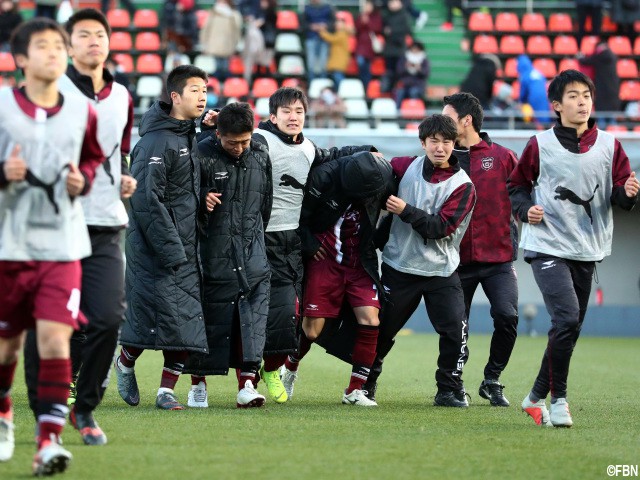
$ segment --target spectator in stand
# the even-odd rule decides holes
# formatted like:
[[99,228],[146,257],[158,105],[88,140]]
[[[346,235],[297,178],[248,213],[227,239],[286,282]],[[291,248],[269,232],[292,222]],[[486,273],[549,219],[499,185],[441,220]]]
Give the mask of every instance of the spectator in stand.
[[351,53],[349,47],[349,38],[352,33],[346,23],[344,17],[337,16],[335,22],[335,32],[330,32],[325,28],[320,28],[319,33],[321,38],[328,43],[330,47],[330,51],[326,66],[326,69],[333,80],[336,88],[338,88],[341,81],[345,78],[347,69],[351,58]]
[[304,24],[305,34],[305,41],[306,61],[308,78],[309,84],[315,77],[325,77],[329,48],[327,42],[321,38],[319,32],[323,29],[333,30],[335,19],[335,13],[333,7],[321,0],[310,0],[310,2],[305,8],[302,18]]
[[[170,72],[178,66],[191,64],[189,57],[184,53],[182,53],[176,49],[174,45],[169,45],[166,56],[164,64],[164,70],[167,75]],[[214,72],[206,72],[210,74]],[[167,99],[169,98],[167,95]]]
[[242,55],[244,67],[244,78],[249,84],[253,75],[254,66],[257,64],[258,58],[262,57],[265,47],[264,37],[259,27],[260,20],[257,20],[253,17],[245,17],[245,31]]
[[187,53],[191,52],[198,39],[198,31],[197,20],[195,10],[195,0],[165,0],[163,7],[162,22],[161,29],[170,48],[175,49],[182,53]]
[[36,0],[35,5],[34,17],[42,17],[51,19],[56,21],[56,13],[60,0]]
[[428,20],[428,12],[419,10],[414,4],[412,0],[401,0],[404,7],[408,13],[415,21],[415,29],[419,30],[423,28],[426,24]]
[[216,57],[216,76],[221,83],[227,78],[229,71],[229,59],[235,52],[240,41],[243,21],[240,12],[236,10],[234,5],[233,0],[217,0],[211,10],[204,26],[200,33],[200,42],[202,46],[203,53]]
[[262,22],[260,28],[263,35],[265,48],[262,53],[262,56],[258,58],[257,66],[259,75],[266,76],[270,74],[274,58],[274,50],[277,31],[276,27],[277,19],[277,0],[260,0],[260,13]]
[[598,126],[603,129],[609,124],[615,123],[615,119],[611,115],[607,115],[607,112],[617,112],[621,110],[621,103],[619,95],[620,83],[620,78],[617,73],[617,57],[609,47],[606,41],[602,41],[597,44],[593,54],[589,56],[579,56],[578,58],[581,64],[591,66],[594,73],[593,79],[595,86],[596,95],[594,99],[594,109],[597,115]]
[[346,106],[344,102],[337,94],[335,90],[331,87],[325,87],[321,92],[319,98],[312,101],[310,111],[310,115],[313,120],[314,127],[319,128],[346,128],[346,123],[345,116],[346,110]]
[[521,104],[528,104],[533,110],[535,117],[536,123],[547,123],[550,121],[549,112],[550,110],[546,92],[546,79],[541,72],[534,68],[530,59],[527,55],[519,55],[517,62],[518,77],[520,82],[520,95],[519,99]]
[[617,33],[620,35],[628,36],[633,45],[637,36],[634,26],[634,23],[640,19],[640,0],[611,0],[611,19],[617,24],[618,28]]
[[399,61],[396,69],[398,81],[395,90],[396,102],[399,108],[403,100],[408,98],[423,99],[425,95],[425,91],[430,72],[430,65],[423,44],[419,42],[414,42],[406,53],[404,58]]
[[486,110],[491,109],[493,96],[493,85],[496,79],[497,74],[497,70],[501,68],[500,61],[496,55],[490,54],[484,54],[475,57],[470,70],[466,77],[460,85],[460,91],[469,93],[476,97],[480,102],[483,109]]
[[411,29],[407,12],[403,6],[401,0],[388,0],[383,15],[383,32],[385,39],[385,43],[383,51],[383,56],[385,61],[386,73],[381,86],[382,92],[390,92],[396,83],[396,70],[398,63],[404,56],[406,49],[406,44],[405,40],[406,36],[411,34]]
[[447,13],[446,21],[441,25],[440,30],[445,31],[449,31],[453,30],[453,12],[455,8],[459,9],[462,13],[464,20],[465,25],[467,24],[467,20],[469,15],[469,9],[463,6],[462,0],[445,0],[445,5]]
[[578,30],[576,38],[579,46],[581,43],[582,39],[585,35],[587,18],[591,18],[591,34],[600,37],[602,25],[602,12],[603,0],[575,0],[577,16]]
[[382,33],[382,18],[378,10],[372,0],[367,0],[364,4],[361,12],[355,21],[356,35],[356,46],[355,53],[358,66],[359,74],[365,88],[366,89],[371,79],[371,63],[377,52],[374,51],[372,39],[372,35],[378,35]]
[[1,0],[0,5],[0,52],[9,52],[10,50],[9,39],[12,32],[23,20],[21,14],[19,13],[17,0],[15,3],[11,0]]
[[[101,8],[102,12],[106,14],[111,8],[118,8],[118,0],[101,0]],[[132,18],[136,11],[136,9],[132,0],[120,0],[120,2],[129,13]],[[55,3],[58,4],[57,0]]]

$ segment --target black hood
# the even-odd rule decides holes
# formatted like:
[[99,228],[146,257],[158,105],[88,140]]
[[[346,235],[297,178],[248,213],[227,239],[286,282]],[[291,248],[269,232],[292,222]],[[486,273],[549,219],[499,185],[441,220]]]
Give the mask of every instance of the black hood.
[[389,162],[385,159],[372,154],[371,152],[360,152],[344,159],[341,164],[340,176],[343,187],[348,196],[354,199],[365,199],[375,197],[387,191],[389,182],[393,179],[393,171]]
[[[73,64],[69,64],[66,71],[66,74],[69,78],[84,95],[92,100],[95,99],[96,95],[91,77],[82,74],[77,70]],[[111,85],[114,80],[113,75],[105,68],[103,68],[103,79],[105,83],[105,88]]]
[[292,136],[286,134],[279,130],[275,124],[269,120],[265,121],[260,121],[258,128],[269,132],[277,136],[282,141],[287,144],[300,144],[304,141],[304,137],[302,131],[298,135],[296,140],[294,141]]
[[179,120],[170,116],[171,105],[161,101],[156,101],[148,111],[143,116],[140,123],[139,132],[141,137],[150,132],[162,130],[168,130],[178,135],[185,135],[195,130],[195,122],[192,120]]

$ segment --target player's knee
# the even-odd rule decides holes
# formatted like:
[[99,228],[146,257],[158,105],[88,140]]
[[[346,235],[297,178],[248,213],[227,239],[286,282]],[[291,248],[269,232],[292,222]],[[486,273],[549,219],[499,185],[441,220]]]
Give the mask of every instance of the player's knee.
[[303,331],[308,340],[312,341],[312,342],[316,341],[320,333],[320,332],[316,330],[313,326],[307,326],[303,325]]
[[69,356],[69,336],[62,333],[49,334],[44,338],[39,338],[38,343],[39,356],[43,359],[68,358]]

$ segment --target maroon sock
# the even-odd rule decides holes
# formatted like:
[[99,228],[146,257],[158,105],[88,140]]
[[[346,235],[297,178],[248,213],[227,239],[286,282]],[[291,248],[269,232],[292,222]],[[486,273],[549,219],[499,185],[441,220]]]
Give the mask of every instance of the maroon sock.
[[120,364],[128,368],[133,368],[137,359],[143,353],[144,349],[128,346],[122,346],[121,351],[119,358]]
[[256,373],[247,369],[240,368],[236,368],[236,375],[238,382],[238,390],[243,389],[247,380],[250,380],[255,388],[256,382]]
[[206,387],[206,378],[205,376],[191,375],[191,382],[192,386],[196,386],[199,385],[200,382],[204,382],[204,383]]
[[180,375],[184,369],[184,365],[188,357],[188,351],[168,351],[163,351],[164,361],[160,387],[163,388],[167,388],[173,390],[178,380]]
[[361,390],[368,377],[372,364],[375,358],[377,341],[379,329],[377,326],[361,325],[357,325],[356,337],[352,355],[352,371],[349,385],[347,389],[347,394],[356,389]]
[[11,400],[10,392],[13,381],[17,363],[17,362],[6,365],[0,365],[0,417],[8,418],[11,414],[12,401]]
[[300,336],[299,349],[299,353],[291,355],[289,355],[285,361],[285,366],[288,370],[293,371],[297,371],[299,366],[299,362],[303,359],[310,350],[313,342],[308,339],[304,333]]
[[54,441],[58,439],[63,429],[68,411],[67,402],[71,380],[71,359],[40,359],[37,393],[38,397],[38,416],[39,432],[38,447],[40,448],[42,441],[49,441],[53,435]]
[[276,370],[282,366],[285,362],[287,358],[288,354],[277,354],[264,357],[264,372],[271,372]]

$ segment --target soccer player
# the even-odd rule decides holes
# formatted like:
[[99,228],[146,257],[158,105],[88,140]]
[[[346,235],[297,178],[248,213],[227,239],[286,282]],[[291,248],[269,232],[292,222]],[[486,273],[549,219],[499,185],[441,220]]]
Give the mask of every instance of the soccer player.
[[[575,70],[566,70],[557,75],[548,86],[548,97],[558,118],[556,126],[532,137],[525,148],[518,164],[509,179],[508,186],[514,214],[524,223],[520,245],[524,250],[524,258],[531,266],[551,319],[547,346],[543,356],[540,369],[531,391],[523,400],[522,407],[538,425],[552,425],[556,427],[571,427],[573,423],[567,399],[567,381],[572,353],[578,339],[587,308],[595,264],[611,253],[613,227],[612,204],[630,211],[637,201],[639,182],[620,143],[612,135],[597,128],[594,120],[590,119],[595,91],[592,81],[584,74]],[[546,405],[546,397],[551,392],[550,411]]]
[[387,199],[395,190],[393,171],[388,161],[366,151],[320,165],[312,170],[302,207],[300,226],[303,254],[306,259],[302,330],[299,353],[287,356],[282,378],[287,394],[291,398],[299,364],[324,329],[325,321],[338,318],[345,300],[353,310],[357,324],[355,338],[351,353],[352,370],[349,384],[343,395],[342,403],[363,406],[377,406],[376,402],[367,398],[363,388],[374,360],[378,334],[381,284],[378,272],[378,259],[373,239],[379,214]]
[[189,393],[188,407],[208,407],[205,375],[226,374],[230,366],[237,368],[238,385],[237,408],[258,407],[264,405],[265,397],[256,391],[254,384],[262,360],[269,304],[270,271],[265,248],[264,230],[271,212],[272,198],[272,185],[271,168],[266,147],[252,139],[254,127],[254,113],[247,103],[231,103],[222,108],[216,117],[216,135],[200,141],[198,147],[201,155],[202,191],[215,193],[213,210],[202,218],[203,232],[200,237],[203,274],[203,307],[210,354],[191,353],[185,372],[192,373],[192,387]]
[[452,154],[454,143],[458,135],[453,119],[443,115],[433,115],[423,120],[419,127],[419,138],[426,155],[415,157],[398,157],[391,160],[392,167],[399,181],[398,194],[390,196],[386,203],[386,210],[392,213],[390,231],[382,256],[382,282],[386,292],[387,305],[381,323],[374,368],[364,388],[370,399],[375,398],[378,377],[382,368],[382,362],[393,346],[395,336],[404,326],[423,298],[429,318],[440,338],[440,352],[435,376],[438,390],[434,402],[435,406],[456,407],[467,407],[468,403],[461,376],[468,354],[467,344],[468,330],[463,293],[460,280],[456,270],[459,264],[459,245],[470,220],[476,197],[475,190],[469,177]]
[[12,35],[11,48],[17,65],[25,74],[25,85],[22,89],[0,89],[0,285],[0,461],[10,460],[14,450],[12,407],[10,392],[19,353],[24,339],[23,330],[35,327],[40,364],[37,382],[38,416],[37,452],[33,462],[33,474],[48,475],[64,471],[73,456],[61,446],[60,437],[65,421],[71,376],[69,340],[74,329],[86,320],[80,311],[81,259],[91,254],[91,245],[80,202],[74,199],[89,192],[96,170],[104,159],[97,137],[96,113],[87,100],[78,96],[60,94],[57,83],[67,67],[67,36],[60,26],[48,19],[36,18],[21,25]]
[[504,387],[499,381],[500,375],[507,365],[517,337],[518,313],[518,290],[516,273],[512,263],[517,254],[517,226],[513,220],[506,182],[517,163],[517,158],[513,152],[493,142],[487,133],[481,131],[484,114],[479,100],[470,93],[461,92],[444,98],[443,114],[452,118],[456,124],[458,133],[453,153],[461,167],[470,177],[476,190],[477,200],[469,225],[460,245],[460,265],[457,271],[461,281],[465,300],[465,311],[468,319],[473,297],[478,286],[481,285],[490,302],[494,328],[488,361],[484,370],[484,379],[479,388],[479,396],[489,400],[491,405],[509,407],[509,402],[503,394]]
[[135,362],[145,349],[163,350],[164,365],[156,401],[156,407],[166,410],[184,410],[184,405],[175,397],[174,388],[184,367],[189,351],[208,352],[201,302],[199,252],[197,216],[200,200],[200,162],[195,139],[195,120],[203,113],[206,105],[206,91],[207,73],[193,66],[183,65],[172,70],[168,76],[166,88],[172,104],[157,101],[143,116],[140,126],[140,138],[132,153],[132,173],[139,186],[131,198],[131,220],[128,228],[125,248],[127,264],[125,279],[127,306],[120,342],[122,346],[120,354],[115,361],[118,390],[125,402],[135,407],[140,399],[134,368]]
[[301,290],[303,271],[300,239],[297,231],[305,186],[310,169],[314,166],[359,151],[376,151],[372,146],[352,146],[340,148],[320,149],[302,134],[308,107],[306,95],[299,89],[284,87],[277,90],[269,99],[270,119],[260,123],[253,137],[267,148],[272,166],[273,186],[273,205],[270,220],[266,230],[266,242],[267,254],[271,268],[271,295],[263,366],[259,375],[264,379],[271,397],[277,403],[285,403],[288,397],[280,378],[279,370],[290,353],[295,353],[298,347],[297,329],[298,299],[302,299]]
[[[83,330],[74,332],[71,342],[72,378],[75,384],[76,399],[70,414],[71,423],[80,433],[86,445],[104,445],[108,439],[93,417],[93,412],[102,400],[125,309],[124,288],[124,267],[120,241],[121,232],[129,220],[120,197],[129,198],[136,188],[136,181],[129,174],[127,157],[129,153],[133,112],[133,104],[130,94],[122,85],[115,83],[111,74],[102,66],[109,53],[110,27],[104,15],[95,9],[83,9],[70,16],[65,28],[70,38],[70,54],[72,61],[58,83],[61,93],[80,95],[88,98],[98,114],[98,137],[103,153],[110,155],[98,170],[90,194],[80,198],[91,241],[92,255],[82,260],[82,294],[80,308],[89,323]],[[31,408],[35,413],[37,405],[37,352],[34,331],[29,331],[25,347],[25,371]],[[82,366],[82,376],[77,377]]]

